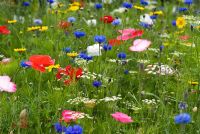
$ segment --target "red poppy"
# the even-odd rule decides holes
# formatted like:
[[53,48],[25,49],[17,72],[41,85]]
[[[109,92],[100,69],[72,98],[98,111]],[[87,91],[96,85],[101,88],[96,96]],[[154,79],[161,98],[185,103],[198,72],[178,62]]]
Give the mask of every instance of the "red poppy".
[[114,19],[112,16],[105,16],[99,19],[105,23],[112,23]]
[[74,81],[75,80],[77,80],[82,76],[83,72],[82,68],[74,68],[70,66],[72,65],[67,65],[65,69],[62,68],[58,69],[58,71],[56,75],[56,77],[58,80],[62,79],[62,78],[67,76],[69,78],[65,79],[64,78],[64,82],[67,86],[68,85]]
[[114,46],[119,46],[121,43],[121,41],[116,39],[109,39],[108,43],[109,41],[109,45]]
[[28,65],[29,63],[32,67],[33,68],[36,70],[43,72],[45,72],[45,67],[47,67],[51,65],[54,65],[54,60],[52,60],[50,56],[46,55],[32,55],[29,59]]
[[0,26],[0,34],[2,34],[6,35],[11,33],[10,30],[7,29],[7,26]]
[[59,27],[62,29],[66,29],[66,28],[70,27],[71,24],[69,22],[65,21],[60,21],[59,23]]

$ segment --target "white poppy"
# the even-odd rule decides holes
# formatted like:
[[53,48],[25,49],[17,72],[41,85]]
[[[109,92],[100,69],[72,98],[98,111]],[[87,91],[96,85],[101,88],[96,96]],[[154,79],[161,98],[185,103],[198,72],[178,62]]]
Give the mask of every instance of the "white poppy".
[[153,21],[150,16],[151,15],[145,14],[143,15],[141,15],[140,18],[140,22],[142,22],[149,25],[153,25]]
[[102,47],[98,44],[95,44],[87,47],[87,52],[89,56],[100,56],[101,54]]

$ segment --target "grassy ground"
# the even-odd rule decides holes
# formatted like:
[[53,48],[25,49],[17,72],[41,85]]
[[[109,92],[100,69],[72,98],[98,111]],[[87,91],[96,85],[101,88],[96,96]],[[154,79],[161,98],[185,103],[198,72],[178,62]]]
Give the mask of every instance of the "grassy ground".
[[[134,8],[125,13],[119,14],[115,14],[114,17],[118,17],[122,19],[122,25],[114,27],[110,24],[105,24],[99,21],[100,16],[111,14],[109,13],[122,4],[116,1],[113,5],[104,5],[105,10],[97,10],[87,4],[84,9],[76,12],[69,12],[65,14],[50,14],[36,4],[29,7],[16,6],[12,6],[5,4],[1,4],[0,25],[6,24],[6,20],[11,20],[15,14],[26,17],[24,23],[7,24],[8,28],[12,33],[9,35],[0,35],[0,53],[7,57],[12,57],[12,62],[6,65],[0,63],[0,75],[6,75],[10,76],[17,86],[17,92],[13,93],[0,92],[0,133],[5,134],[11,132],[22,134],[25,133],[31,134],[42,133],[55,133],[53,124],[58,121],[61,116],[62,110],[66,109],[70,110],[79,111],[89,114],[93,119],[84,118],[77,122],[83,127],[85,134],[158,134],[156,133],[175,134],[180,133],[195,134],[200,133],[200,118],[199,111],[193,113],[192,109],[200,106],[199,89],[198,85],[193,87],[188,81],[199,81],[199,59],[200,61],[199,53],[200,47],[199,32],[197,28],[191,31],[189,22],[182,31],[171,25],[171,21],[184,14],[182,13],[172,14],[172,9],[175,3],[167,3],[163,10],[164,14],[158,17],[154,26],[149,29],[144,28],[139,25],[139,16],[151,10],[138,11]],[[102,50],[102,56],[93,58],[93,62],[86,65],[88,71],[103,75],[97,79],[103,82],[103,86],[98,89],[92,86],[93,79],[86,79],[82,78],[73,84],[66,86],[61,82],[56,80],[56,68],[51,72],[41,73],[31,68],[24,69],[20,65],[20,61],[27,60],[31,55],[38,54],[45,54],[49,55],[63,68],[68,65],[79,66],[63,52],[63,48],[70,47],[73,51],[78,52],[85,51],[87,46],[95,43],[93,39],[94,35],[105,35],[107,39],[115,38],[120,34],[115,31],[123,28],[130,28],[143,29],[144,33],[141,38],[153,41],[150,48],[155,48],[159,50],[159,47],[164,44],[166,45],[161,53],[148,50],[141,52],[131,52],[127,49],[132,45],[132,40],[125,41],[119,46],[113,47],[111,51],[106,52]],[[144,63],[145,69],[148,64],[161,63],[166,64],[176,69],[175,73],[171,75],[148,74],[140,69],[141,63],[137,60],[149,60],[149,63]],[[70,104],[67,100],[79,97],[85,97],[98,99],[120,95],[122,99],[117,101],[105,102],[98,103],[95,107],[90,108],[81,103],[77,104]],[[27,26],[33,26],[33,18],[41,18],[44,25],[49,27],[47,31],[43,32],[26,32]],[[114,120],[110,114],[119,111],[127,114],[133,118],[134,122],[129,124],[122,124]],[[190,114],[192,119],[191,123],[184,125],[178,125],[174,123],[174,116],[181,112],[186,112]],[[58,27],[58,23],[62,20],[67,20],[69,16],[74,16],[78,20],[67,30],[68,34]],[[132,60],[124,65],[108,62],[109,59],[117,59],[118,52],[126,52],[127,58]],[[28,127],[24,129],[19,127],[19,113],[26,108],[28,115]],[[97,26],[88,27],[83,18],[90,19],[91,15],[97,19]],[[85,32],[86,36],[80,39],[76,39],[72,33],[76,30],[80,30]],[[188,106],[186,109],[181,111],[178,107],[179,102],[185,102]],[[146,99],[159,101],[154,105],[149,105],[143,102]],[[27,48],[26,52],[20,53],[14,52],[13,48]],[[189,35],[190,37],[187,41],[183,41],[178,38],[182,35]],[[189,8],[191,9],[185,14],[196,16],[193,12],[196,5]],[[106,77],[113,78],[113,82],[109,83],[102,80]],[[169,38],[163,38],[159,36],[165,33],[169,34]],[[178,56],[171,54],[176,51],[185,54]],[[124,74],[124,70],[135,71],[135,73]],[[195,47],[187,46],[183,44],[190,43],[195,44]],[[60,10],[66,9],[68,7],[62,7]],[[139,2],[134,4],[139,6]],[[181,2],[180,6],[185,6]],[[124,20],[128,17],[129,21]],[[66,2],[65,5],[70,4]]]

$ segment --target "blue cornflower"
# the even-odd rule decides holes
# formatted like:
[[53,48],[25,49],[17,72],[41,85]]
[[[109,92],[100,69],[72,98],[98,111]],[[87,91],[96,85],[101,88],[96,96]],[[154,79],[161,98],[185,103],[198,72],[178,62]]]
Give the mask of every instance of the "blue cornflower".
[[149,17],[153,20],[154,18],[154,20],[157,19],[158,16],[157,15],[153,15]]
[[144,0],[140,0],[140,4],[144,6],[147,6],[149,3],[148,2]]
[[191,122],[191,118],[190,114],[186,113],[182,113],[180,114],[176,116],[175,116],[174,120],[176,124],[186,124]]
[[191,5],[193,2],[193,0],[184,0],[184,3],[188,5]]
[[67,53],[68,53],[72,50],[71,49],[70,47],[65,47],[67,48],[63,48],[63,51]]
[[123,7],[128,8],[132,8],[133,5],[131,3],[125,2],[122,4]]
[[176,20],[173,20],[172,23],[173,26],[176,26]]
[[179,109],[183,110],[187,108],[189,106],[184,102],[180,102],[178,106],[179,108]]
[[76,21],[76,18],[74,17],[70,17],[66,20],[68,20],[68,22],[72,23]]
[[113,19],[112,25],[116,26],[121,24],[121,20],[119,19],[115,19],[114,21]]
[[94,37],[94,41],[100,43],[102,43],[106,41],[106,37],[102,35],[97,35]]
[[31,66],[27,64],[26,61],[21,61],[20,64],[20,66],[26,68],[26,67],[30,67]]
[[124,73],[125,74],[129,74],[129,70],[125,70]]
[[66,131],[66,127],[61,125],[60,123],[56,123],[55,122],[54,127],[57,133],[61,133]]
[[179,12],[183,12],[189,10],[185,7],[180,7],[179,10]]
[[65,133],[66,134],[83,134],[83,128],[79,125],[73,125],[75,126],[70,126],[66,128]]
[[55,2],[54,0],[47,0],[47,2],[51,4]]
[[110,45],[104,44],[103,49],[106,51],[108,51],[112,49],[112,46]]
[[88,56],[84,59],[88,61],[93,59],[93,56],[86,55]]
[[88,61],[93,59],[93,57],[86,54],[87,53],[81,52],[79,55],[79,57],[83,59]]
[[142,22],[138,23],[141,24],[139,25],[145,28],[149,28],[151,26],[149,24]]
[[34,23],[37,25],[42,25],[42,20],[40,19],[34,19]]
[[104,6],[102,4],[98,3],[96,3],[95,6],[96,9],[100,9]]
[[85,36],[86,35],[85,32],[79,31],[75,31],[74,34],[76,38],[80,38]]
[[30,4],[29,2],[23,2],[23,4],[22,5],[26,7],[31,5]]
[[164,45],[161,45],[159,49],[160,49],[161,53],[163,51],[164,47]]
[[99,87],[103,84],[99,81],[94,81],[93,84],[93,86],[98,88]]
[[121,52],[117,54],[117,57],[120,59],[125,59],[126,58],[126,54],[123,52]]

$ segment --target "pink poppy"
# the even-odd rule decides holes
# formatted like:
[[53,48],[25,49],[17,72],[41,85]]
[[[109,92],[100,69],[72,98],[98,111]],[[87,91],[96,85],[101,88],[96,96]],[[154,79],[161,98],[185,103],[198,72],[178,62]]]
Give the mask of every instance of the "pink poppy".
[[144,39],[137,39],[132,43],[134,44],[130,47],[129,48],[130,51],[135,51],[140,52],[146,50],[150,45],[151,43],[152,42]]
[[117,39],[120,40],[126,40],[130,39],[140,36],[144,35],[143,34],[143,30],[138,30],[130,28],[130,29],[119,30],[118,32],[119,32],[123,35],[118,36]]
[[62,113],[62,119],[67,123],[71,122],[72,121],[76,121],[78,119],[84,118],[84,113],[74,111],[68,110],[64,110]]
[[10,77],[8,76],[0,76],[0,91],[12,92],[10,93],[15,92],[16,92],[16,85],[12,82],[11,81]]
[[133,121],[130,116],[129,116],[126,114],[119,112],[115,112],[115,113],[110,115],[116,120],[122,123],[129,123],[133,122]]
[[180,36],[179,38],[184,41],[188,40],[190,37],[191,36],[186,35],[182,35],[184,36]]

